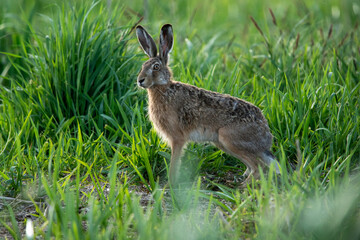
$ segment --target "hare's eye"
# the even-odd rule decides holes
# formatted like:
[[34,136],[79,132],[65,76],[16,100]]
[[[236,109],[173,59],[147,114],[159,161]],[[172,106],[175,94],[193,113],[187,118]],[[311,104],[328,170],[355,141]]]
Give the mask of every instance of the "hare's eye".
[[157,71],[158,70],[160,69],[160,65],[157,63],[153,65],[153,69]]

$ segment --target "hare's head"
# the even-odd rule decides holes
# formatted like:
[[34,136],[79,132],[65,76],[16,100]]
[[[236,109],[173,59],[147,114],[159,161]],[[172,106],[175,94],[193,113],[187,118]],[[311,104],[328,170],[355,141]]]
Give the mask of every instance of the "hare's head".
[[173,33],[171,24],[167,24],[162,27],[160,37],[159,54],[158,56],[156,44],[153,39],[142,26],[137,26],[136,31],[137,37],[141,47],[150,59],[144,63],[140,72],[137,79],[138,86],[145,88],[149,88],[153,86],[160,85],[166,85],[170,81],[171,75],[171,71],[167,65],[168,59],[168,55],[172,48],[173,44]]

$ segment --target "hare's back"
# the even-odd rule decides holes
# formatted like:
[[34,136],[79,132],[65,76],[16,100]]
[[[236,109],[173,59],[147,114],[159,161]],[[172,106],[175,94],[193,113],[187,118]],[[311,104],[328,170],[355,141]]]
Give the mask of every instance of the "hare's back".
[[178,101],[178,105],[180,109],[184,109],[184,113],[188,112],[192,117],[200,118],[204,120],[208,120],[212,122],[217,119],[221,120],[223,122],[261,122],[266,121],[260,109],[254,105],[244,100],[232,96],[203,89],[191,85],[180,83],[175,83],[173,87],[176,94],[180,95],[174,99]]

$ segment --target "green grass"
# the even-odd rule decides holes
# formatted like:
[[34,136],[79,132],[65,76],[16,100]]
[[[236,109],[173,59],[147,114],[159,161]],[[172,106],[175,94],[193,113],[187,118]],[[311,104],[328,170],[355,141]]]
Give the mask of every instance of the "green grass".
[[[319,2],[307,1],[288,3],[280,0],[264,1],[197,1],[80,1],[16,1],[4,0],[0,5],[0,238],[57,239],[332,239],[359,239],[360,176],[359,172],[360,144],[359,98],[360,94],[360,32],[358,26],[360,4],[352,0]],[[262,108],[274,136],[273,151],[284,171],[277,176],[271,168],[244,189],[238,188],[240,175],[246,170],[241,163],[208,144],[188,144],[181,171],[185,182],[177,189],[165,188],[170,150],[152,128],[147,115],[146,92],[136,87],[136,76],[145,57],[138,45],[133,28],[140,21],[156,39],[162,24],[173,23],[175,33],[175,43],[170,62],[176,80],[242,98]],[[25,226],[33,224],[34,237],[26,236]]]

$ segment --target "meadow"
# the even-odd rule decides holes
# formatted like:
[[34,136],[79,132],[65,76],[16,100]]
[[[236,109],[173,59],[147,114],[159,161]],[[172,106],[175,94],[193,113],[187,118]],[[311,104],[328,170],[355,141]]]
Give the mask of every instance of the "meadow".
[[[119,1],[1,0],[0,5],[0,239],[360,239],[360,28],[360,3],[355,0],[331,0],[327,1],[237,0],[202,1],[198,0],[129,0]],[[165,23],[173,24],[175,40],[170,62],[175,80],[245,99],[260,107],[268,121],[274,140],[272,151],[282,166],[281,174],[276,174],[273,168],[262,170],[260,179],[254,180],[244,188],[240,188],[245,165],[209,144],[189,144],[184,153],[182,168],[182,183],[177,189],[167,186],[170,149],[155,132],[148,118],[146,91],[136,87],[136,77],[146,56],[140,49],[134,30],[137,24],[142,24],[157,41],[160,28]]]

